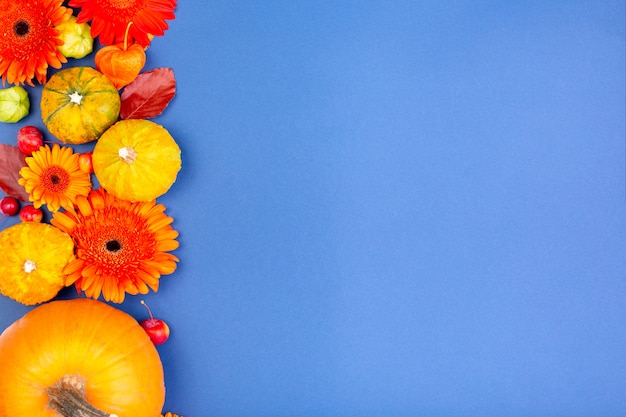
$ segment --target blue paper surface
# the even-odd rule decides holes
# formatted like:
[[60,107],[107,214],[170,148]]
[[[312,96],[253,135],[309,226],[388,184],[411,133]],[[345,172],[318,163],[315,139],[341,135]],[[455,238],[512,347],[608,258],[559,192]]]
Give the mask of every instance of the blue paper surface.
[[[167,387],[166,409],[188,417],[307,416],[323,417],[496,416],[626,416],[626,325],[625,4],[620,1],[443,1],[300,1],[181,1],[168,31],[148,48],[146,68],[172,67],[177,80],[177,95],[157,121],[169,130],[182,149],[183,167],[172,189],[160,199],[180,233],[179,266],[174,274],[162,277],[160,292],[129,298],[119,307],[141,320],[147,316],[140,299],[171,326],[171,339],[160,347]],[[30,124],[42,127],[37,102],[41,86],[29,89],[33,103],[31,115],[17,124],[0,124],[0,142],[13,144],[18,127]],[[30,309],[4,297],[0,298],[0,328],[4,328]],[[18,220],[6,217],[0,225],[3,229]],[[59,297],[75,297],[74,289],[66,289]]]

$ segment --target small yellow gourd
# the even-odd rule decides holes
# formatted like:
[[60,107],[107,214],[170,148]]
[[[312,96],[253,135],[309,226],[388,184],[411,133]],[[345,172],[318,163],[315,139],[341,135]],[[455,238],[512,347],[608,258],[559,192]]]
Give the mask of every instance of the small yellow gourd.
[[134,202],[139,201],[151,201],[167,192],[175,181],[182,164],[180,148],[173,138],[163,126],[146,119],[130,119],[119,121],[109,128],[100,138],[95,145],[92,156],[92,160],[94,172],[101,186],[110,193],[120,199]]
[[69,235],[57,228],[46,223],[32,222],[23,222],[12,225],[0,232],[0,253],[4,254],[0,267],[0,293],[26,305],[38,304],[52,299],[64,286],[68,285],[63,269],[69,262],[74,260],[74,243]]

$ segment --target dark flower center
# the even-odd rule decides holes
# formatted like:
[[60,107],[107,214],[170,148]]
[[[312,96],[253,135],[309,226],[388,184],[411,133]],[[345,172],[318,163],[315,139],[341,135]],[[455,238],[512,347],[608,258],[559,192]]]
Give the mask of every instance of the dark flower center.
[[14,30],[15,34],[21,37],[22,37],[28,34],[30,30],[30,27],[29,23],[24,20],[20,20],[16,22],[14,26]]
[[106,242],[105,246],[107,251],[114,253],[118,252],[122,247],[119,241],[114,239]]
[[48,167],[42,172],[41,177],[42,184],[47,191],[54,193],[64,193],[70,185],[71,181],[70,175],[67,170],[60,166],[54,165]]

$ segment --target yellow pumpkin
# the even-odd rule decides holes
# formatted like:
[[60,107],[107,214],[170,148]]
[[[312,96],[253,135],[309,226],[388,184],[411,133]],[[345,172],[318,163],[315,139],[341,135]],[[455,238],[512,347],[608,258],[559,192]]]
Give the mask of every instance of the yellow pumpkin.
[[65,143],[74,144],[82,144],[98,139],[105,130],[118,120],[121,102],[118,90],[106,76],[93,68],[84,66],[64,69],[53,75],[44,86],[40,103],[42,119],[46,127],[56,138]]
[[52,299],[66,284],[66,275],[62,272],[66,265],[75,259],[74,252],[74,243],[71,237],[59,229],[47,223],[31,222],[20,222],[0,231],[0,253],[4,254],[0,267],[0,293],[26,305],[38,304]]
[[135,319],[126,313],[105,303],[91,299],[82,298],[70,300],[53,301],[35,308],[7,328],[0,336],[0,417],[30,416],[35,417],[111,417],[159,417],[165,400],[164,374],[159,355],[147,334]]
[[92,161],[94,172],[101,186],[111,194],[123,200],[132,201],[150,201],[166,193],[175,181],[178,173],[181,168],[181,152],[178,145],[166,129],[157,123],[144,119],[130,119],[119,121],[112,126],[100,137],[93,150]]

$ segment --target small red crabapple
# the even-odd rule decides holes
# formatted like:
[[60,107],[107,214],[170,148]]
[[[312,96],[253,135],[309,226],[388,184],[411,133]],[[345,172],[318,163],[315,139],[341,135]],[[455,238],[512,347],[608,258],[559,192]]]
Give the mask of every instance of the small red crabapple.
[[149,313],[150,318],[140,322],[141,327],[144,329],[155,346],[165,343],[168,340],[170,332],[169,326],[162,320],[153,318],[151,311],[147,305],[142,299],[141,303],[145,306]]
[[79,157],[78,161],[80,170],[89,174],[93,173],[93,169],[92,156],[93,152],[84,152],[79,155]]
[[37,128],[33,126],[26,126],[19,129],[17,136],[17,145],[20,151],[27,156],[31,156],[33,152],[37,151],[43,144],[43,136],[41,131]]
[[19,211],[19,203],[17,199],[13,197],[7,196],[0,200],[0,214],[3,216],[0,216],[0,220],[7,216],[12,216],[16,215]]
[[36,208],[31,204],[23,206],[19,213],[20,219],[24,222],[41,222],[43,218],[43,213],[41,209]]

